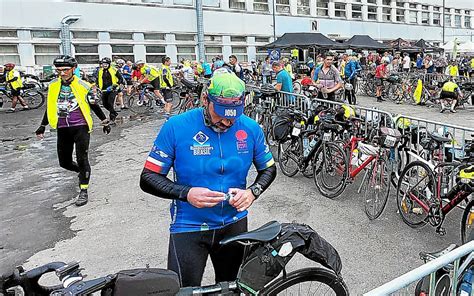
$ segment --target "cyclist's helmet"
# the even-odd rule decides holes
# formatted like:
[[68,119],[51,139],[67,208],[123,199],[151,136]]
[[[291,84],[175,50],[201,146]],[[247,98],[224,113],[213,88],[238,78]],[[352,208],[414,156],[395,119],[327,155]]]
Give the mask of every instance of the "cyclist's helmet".
[[145,63],[146,62],[142,60],[138,60],[136,63],[137,67],[139,65],[144,65]]
[[105,57],[101,59],[100,62],[102,64],[109,64],[109,66],[112,62],[110,58],[106,57]]
[[208,94],[207,96],[210,102],[213,102],[214,106],[214,111],[220,116],[226,118],[237,118],[243,113],[245,96],[245,83],[233,73],[224,72],[218,71],[220,72],[215,72],[209,83],[207,90]]
[[116,59],[116,63],[119,65],[124,65],[125,63],[126,62],[122,59],[118,59],[117,61]]
[[56,67],[76,67],[78,63],[77,62],[75,58],[67,55],[63,55],[54,59],[53,64]]
[[4,67],[9,68],[14,68],[15,66],[15,64],[13,63],[6,63],[4,66]]

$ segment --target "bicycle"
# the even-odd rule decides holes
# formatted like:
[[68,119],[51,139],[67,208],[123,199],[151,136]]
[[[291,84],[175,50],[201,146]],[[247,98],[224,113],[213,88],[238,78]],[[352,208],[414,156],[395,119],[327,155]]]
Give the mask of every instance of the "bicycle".
[[[461,240],[465,243],[466,232],[474,222],[474,200],[469,201],[468,197],[474,191],[474,153],[474,144],[471,144],[464,150],[472,154],[461,161],[441,162],[434,164],[428,161],[420,159],[412,162],[407,165],[403,171],[398,182],[397,191],[397,206],[402,220],[409,226],[413,228],[418,228],[424,226],[428,223],[432,226],[436,228],[436,232],[441,235],[445,235],[446,231],[442,226],[446,215],[462,202],[466,202],[467,205],[464,210],[461,222]],[[453,183],[452,187],[449,183]]]
[[[131,111],[136,114],[143,114],[148,113],[152,111],[154,105],[162,109],[164,107],[164,103],[154,94],[154,87],[149,84],[144,84],[140,85],[136,84],[132,86],[132,93],[128,100],[128,105]],[[171,110],[173,111],[177,110],[180,106],[181,101],[179,92],[173,88],[172,93],[173,100],[172,102],[173,106]]]
[[174,90],[179,92],[180,96],[180,100],[178,114],[180,114],[187,111],[201,106],[201,94],[204,84],[207,83],[207,80],[200,80],[196,83],[192,83],[182,78],[181,82],[182,86]]
[[[283,294],[298,295],[319,295],[324,290],[326,294],[341,296],[349,295],[348,289],[340,274],[342,266],[339,256],[334,248],[307,225],[294,223],[281,224],[273,220],[257,229],[221,240],[221,244],[239,243],[245,246],[244,256],[236,280],[231,282],[223,282],[208,286],[196,287],[180,287],[178,275],[170,270],[151,268],[121,271],[116,274],[85,281],[78,262],[73,262],[66,264],[62,262],[55,262],[27,271],[20,267],[7,276],[0,277],[0,292],[7,294],[13,287],[18,286],[25,290],[25,295],[41,295],[64,296],[89,295],[100,291],[101,295],[132,295],[136,296],[155,295],[176,295],[180,296],[197,295],[228,295],[234,293],[243,293],[247,295],[279,295]],[[300,269],[287,273],[285,266],[297,252],[325,267],[312,267]],[[61,281],[61,285],[51,286],[44,286],[38,283],[41,276],[49,272],[54,272]]]
[[[364,189],[364,202],[365,212],[370,220],[376,219],[384,212],[390,191],[390,179],[392,176],[394,156],[393,150],[398,144],[401,137],[400,133],[396,130],[385,127],[382,127],[378,130],[379,136],[370,136],[367,138],[372,140],[372,144],[364,143],[366,137],[351,136],[349,141],[341,143],[337,146],[342,146],[342,151],[343,155],[337,157],[338,162],[323,162],[320,167],[318,173],[314,173],[316,186],[322,195],[331,199],[340,196],[344,191],[348,184],[352,183],[358,174],[367,168],[357,193]],[[330,173],[339,176],[339,182],[335,184],[328,184],[324,177]]]
[[[29,108],[30,109],[36,109],[41,107],[45,102],[45,98],[44,94],[37,90],[33,84],[25,84],[24,87],[20,91],[20,95],[25,101]],[[0,107],[6,103],[12,101],[12,96],[10,90],[5,86],[0,86]]]

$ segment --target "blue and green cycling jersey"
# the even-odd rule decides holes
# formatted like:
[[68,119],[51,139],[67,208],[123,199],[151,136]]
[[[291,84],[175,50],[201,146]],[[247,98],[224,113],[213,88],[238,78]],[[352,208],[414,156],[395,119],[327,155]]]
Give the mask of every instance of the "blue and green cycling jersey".
[[[244,115],[240,116],[226,132],[218,133],[204,124],[203,108],[198,108],[171,118],[164,124],[157,137],[145,165],[146,168],[166,176],[173,167],[177,184],[195,187],[204,187],[214,191],[227,193],[230,188],[246,189],[246,180],[248,172],[252,164],[260,171],[274,164],[273,158],[261,128],[255,121]],[[170,210],[172,219],[170,227],[170,233],[190,232],[217,229],[224,227],[247,216],[247,211],[239,212],[225,200],[212,208],[197,208],[187,202],[173,199]]]

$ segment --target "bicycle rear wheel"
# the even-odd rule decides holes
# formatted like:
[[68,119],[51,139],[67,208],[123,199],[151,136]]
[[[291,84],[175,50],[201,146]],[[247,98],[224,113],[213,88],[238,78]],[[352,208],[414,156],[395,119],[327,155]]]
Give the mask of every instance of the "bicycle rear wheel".
[[461,222],[461,238],[462,244],[466,243],[467,242],[471,232],[474,228],[474,200],[471,200],[467,205],[463,213],[462,219]]
[[170,110],[174,111],[179,110],[180,107],[183,101],[181,97],[179,92],[175,90],[172,90],[172,109]]
[[154,102],[154,98],[153,97],[148,95],[149,94],[144,94],[141,98],[139,93],[136,93],[131,96],[130,96],[128,101],[128,105],[131,111],[136,114],[144,114],[148,112]]
[[406,166],[399,179],[397,190],[397,206],[403,221],[412,228],[417,228],[423,226],[427,223],[429,215],[429,207],[438,200],[437,195],[436,184],[434,174],[427,164],[420,161],[414,161]]
[[385,159],[381,157],[374,161],[368,173],[364,190],[365,212],[369,219],[372,220],[377,219],[383,212],[386,206],[388,198],[390,191],[390,180],[391,172],[388,168],[387,163]]
[[35,90],[27,90],[23,93],[22,97],[26,102],[27,104],[30,109],[36,109],[40,107],[44,104],[45,100],[45,96],[40,92]]
[[316,153],[313,159],[313,178],[316,186],[319,192],[326,197],[330,198],[334,198],[340,195],[345,189],[348,170],[348,163],[346,155],[343,149],[337,144],[329,142],[330,143],[323,143]]
[[293,177],[299,171],[298,164],[299,142],[298,140],[293,140],[282,143],[280,143],[278,149],[278,161],[280,168],[284,175],[289,177]]
[[272,283],[265,290],[260,293],[262,295],[318,295],[333,295],[342,296],[349,295],[348,289],[342,278],[329,270],[321,268],[305,268],[289,273],[284,279],[283,277]]

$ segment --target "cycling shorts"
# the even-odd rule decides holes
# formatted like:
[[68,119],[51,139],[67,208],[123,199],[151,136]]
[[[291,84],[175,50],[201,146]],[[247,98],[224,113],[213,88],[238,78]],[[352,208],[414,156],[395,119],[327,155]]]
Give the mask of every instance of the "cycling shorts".
[[155,78],[155,79],[149,82],[149,84],[153,86],[154,90],[160,90],[160,80],[159,78]]
[[16,89],[11,88],[11,95],[14,96],[20,96],[21,92],[21,89],[19,88],[15,90]]
[[171,89],[162,89],[161,91],[163,95],[165,102],[169,103],[173,101],[173,94]]
[[440,95],[440,98],[443,99],[457,99],[458,97],[457,93],[455,92],[451,92],[445,91],[443,90]]
[[375,78],[376,87],[377,86],[383,86],[383,79],[381,78]]

